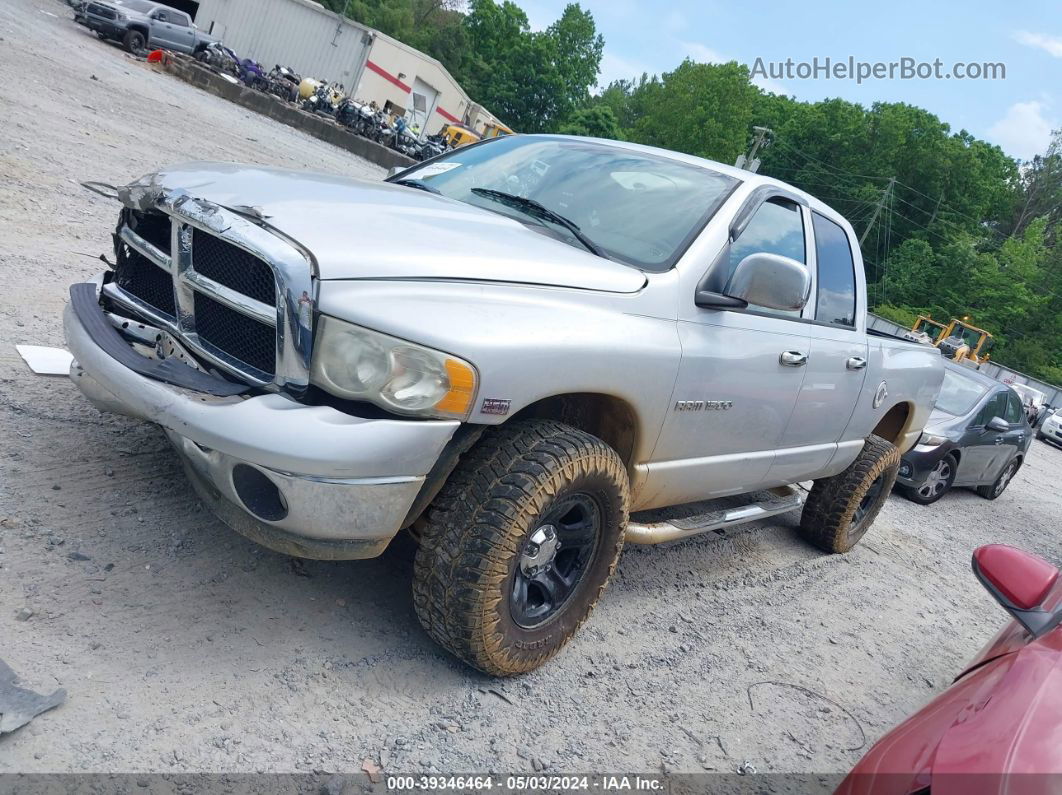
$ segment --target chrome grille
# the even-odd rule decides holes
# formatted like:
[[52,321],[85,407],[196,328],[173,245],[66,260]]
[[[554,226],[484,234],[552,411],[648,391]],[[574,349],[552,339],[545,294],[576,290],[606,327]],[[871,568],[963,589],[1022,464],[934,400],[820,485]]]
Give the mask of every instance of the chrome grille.
[[115,283],[121,288],[171,319],[176,318],[176,307],[172,277],[168,272],[160,268],[149,259],[123,241],[120,241],[116,254],[115,273]]
[[253,255],[202,230],[192,229],[193,267],[195,271],[219,283],[272,307],[276,307],[276,283],[274,275],[268,265]]
[[116,260],[114,280],[103,289],[110,299],[135,310],[174,335],[202,357],[246,381],[300,393],[308,384],[313,299],[310,262],[298,248],[244,217],[216,205],[180,195],[160,198],[157,210],[123,209],[115,242]]
[[230,308],[200,292],[195,292],[194,299],[196,333],[200,340],[223,354],[233,356],[264,374],[271,380],[275,369],[276,332],[274,327],[264,324]]
[[130,229],[161,252],[168,253],[171,247],[171,224],[170,217],[164,214],[155,212],[142,212],[128,209],[126,216],[126,222]]

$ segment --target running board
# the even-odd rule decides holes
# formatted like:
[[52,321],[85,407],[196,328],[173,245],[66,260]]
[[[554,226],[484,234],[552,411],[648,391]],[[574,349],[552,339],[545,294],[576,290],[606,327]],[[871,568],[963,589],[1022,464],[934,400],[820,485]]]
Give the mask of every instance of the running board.
[[[743,500],[750,496],[763,497],[754,502],[746,504],[681,515],[681,508],[648,511],[633,514],[627,526],[625,537],[627,543],[650,545],[680,540],[708,532],[715,531],[788,512],[801,507],[804,501],[802,490],[794,486],[787,486],[747,495],[740,495]],[[693,509],[723,502],[723,500],[702,502],[689,507]],[[668,518],[652,522],[654,515],[663,513],[677,514]],[[633,521],[636,519],[644,519],[650,521]]]

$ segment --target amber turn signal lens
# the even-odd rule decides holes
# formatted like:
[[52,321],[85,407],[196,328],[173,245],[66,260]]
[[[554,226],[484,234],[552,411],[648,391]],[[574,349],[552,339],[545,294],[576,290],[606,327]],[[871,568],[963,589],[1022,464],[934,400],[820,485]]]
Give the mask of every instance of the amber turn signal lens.
[[474,398],[476,383],[475,371],[469,365],[449,357],[444,364],[450,385],[449,391],[434,407],[436,411],[457,415],[466,415],[470,409]]

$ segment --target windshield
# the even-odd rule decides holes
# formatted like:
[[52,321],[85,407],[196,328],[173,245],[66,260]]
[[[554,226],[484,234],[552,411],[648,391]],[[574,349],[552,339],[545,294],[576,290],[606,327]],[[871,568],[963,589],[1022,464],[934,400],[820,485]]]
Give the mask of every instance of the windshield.
[[141,13],[146,13],[155,8],[157,4],[146,0],[112,0],[113,4],[119,6]]
[[964,342],[972,348],[976,347],[982,336],[981,331],[975,331],[961,324],[957,324],[953,334],[960,337]]
[[503,192],[534,201],[573,224],[605,256],[647,271],[668,271],[739,181],[705,168],[662,157],[575,138],[535,137],[512,135],[463,149],[401,174],[400,180],[420,180],[445,196],[495,212],[505,214],[581,249],[586,247],[570,227],[521,211],[515,202],[503,203],[489,196],[490,191]]
[[988,390],[987,386],[972,378],[950,369],[946,369],[944,379],[935,405],[937,409],[956,416],[963,415],[970,411],[977,402]]
[[940,333],[942,327],[933,323],[931,320],[922,320],[918,326],[917,331],[925,333],[934,338]]

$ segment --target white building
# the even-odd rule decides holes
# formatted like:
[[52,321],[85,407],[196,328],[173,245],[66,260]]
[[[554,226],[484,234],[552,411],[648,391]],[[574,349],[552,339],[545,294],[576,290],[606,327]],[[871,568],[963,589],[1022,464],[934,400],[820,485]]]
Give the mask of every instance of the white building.
[[425,133],[434,134],[446,123],[463,123],[481,131],[485,124],[497,122],[497,118],[473,101],[439,61],[397,40],[325,9],[314,0],[200,0],[194,15],[197,26],[224,43],[240,55],[258,61],[267,70],[278,64],[290,67],[303,76],[342,83],[348,93],[361,100],[374,102],[383,107],[388,101],[396,112],[404,114]]

